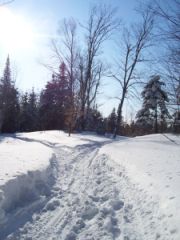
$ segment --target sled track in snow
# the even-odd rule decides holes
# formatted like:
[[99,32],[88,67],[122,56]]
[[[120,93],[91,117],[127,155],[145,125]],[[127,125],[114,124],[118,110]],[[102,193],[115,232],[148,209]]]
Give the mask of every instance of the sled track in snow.
[[[126,173],[126,170],[121,166],[113,162],[108,156],[99,154],[99,149],[105,144],[109,143],[108,141],[99,143],[93,141],[88,144],[86,144],[72,148],[66,147],[54,147],[54,151],[58,162],[58,176],[55,184],[52,189],[51,195],[48,201],[39,213],[34,213],[32,220],[28,222],[21,228],[7,238],[9,240],[95,240],[113,240],[117,239],[122,240],[144,240],[144,236],[148,239],[170,240],[171,238],[167,229],[165,217],[158,212],[159,207],[157,203],[152,201],[150,196],[131,182]],[[158,231],[159,225],[162,225],[164,229],[163,237]],[[155,211],[156,215],[152,215]]]

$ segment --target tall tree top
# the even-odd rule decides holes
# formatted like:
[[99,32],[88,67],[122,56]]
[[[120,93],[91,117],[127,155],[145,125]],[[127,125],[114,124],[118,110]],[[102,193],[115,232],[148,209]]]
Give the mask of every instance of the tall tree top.
[[142,96],[144,99],[144,101],[148,102],[151,106],[152,104],[152,108],[156,106],[157,102],[164,100],[164,101],[168,102],[169,100],[167,94],[162,88],[163,84],[165,87],[165,83],[161,81],[160,80],[160,76],[158,75],[153,75],[155,76],[151,76],[149,81],[144,88],[144,90],[142,92]]
[[3,84],[10,86],[12,83],[11,75],[10,64],[10,60],[9,55],[8,55],[5,66],[4,73],[2,80]]
[[63,61],[60,65],[59,69],[60,73],[60,77],[62,81],[66,79],[66,70],[67,72],[66,66],[64,62]]

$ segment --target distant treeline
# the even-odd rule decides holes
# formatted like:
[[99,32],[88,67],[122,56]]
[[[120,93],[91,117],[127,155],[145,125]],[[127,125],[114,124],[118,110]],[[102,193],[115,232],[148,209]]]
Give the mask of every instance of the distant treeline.
[[[20,94],[11,78],[10,60],[8,56],[6,63],[3,76],[0,82],[0,129],[1,133],[26,132],[44,130],[55,130],[53,129],[65,130],[70,133],[76,131],[95,131],[100,134],[110,133],[113,134],[115,130],[117,118],[115,107],[109,116],[105,119],[95,105],[94,108],[86,109],[86,116],[84,117],[82,123],[82,113],[79,107],[79,96],[73,96],[74,100],[72,104],[72,99],[66,66],[63,61],[59,68],[59,73],[53,74],[51,79],[42,90],[40,94],[37,94],[34,90]],[[156,132],[161,132],[170,131],[179,132],[179,116],[173,115],[170,114],[166,106],[166,102],[168,102],[168,95],[162,88],[163,82],[161,82],[159,76],[153,76],[143,89],[142,96],[143,100],[142,109],[137,113],[136,120],[129,123],[127,123],[123,120],[120,125],[118,134],[132,136]]]

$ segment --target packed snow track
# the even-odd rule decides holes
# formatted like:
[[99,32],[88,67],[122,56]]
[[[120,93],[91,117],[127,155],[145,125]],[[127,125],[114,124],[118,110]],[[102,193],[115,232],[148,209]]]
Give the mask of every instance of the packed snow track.
[[[15,227],[11,227],[16,221],[8,222],[9,226],[4,232],[0,230],[1,240],[82,240],[150,240],[178,240],[177,229],[168,225],[168,217],[160,208],[158,199],[154,198],[138,185],[134,183],[127,173],[126,169],[122,164],[118,164],[108,155],[100,152],[102,148],[112,144],[112,140],[103,138],[99,140],[95,138],[87,138],[83,137],[83,143],[75,145],[63,145],[55,142],[51,147],[54,153],[53,163],[56,169],[53,183],[49,193],[41,193],[39,197],[35,199],[31,203],[27,202],[25,206],[22,206],[10,214],[18,219],[22,216],[25,221]],[[40,141],[36,139],[33,141]]]

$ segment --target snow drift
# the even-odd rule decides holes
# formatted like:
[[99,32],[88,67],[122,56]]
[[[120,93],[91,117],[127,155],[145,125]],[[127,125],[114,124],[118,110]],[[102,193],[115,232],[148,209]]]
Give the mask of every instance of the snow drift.
[[0,236],[3,237],[16,226],[17,227],[17,223],[22,224],[24,220],[28,217],[26,211],[20,214],[18,213],[20,208],[27,207],[28,205],[33,203],[43,196],[47,197],[50,193],[51,187],[55,181],[56,161],[53,151],[49,148],[39,143],[35,142],[30,142],[21,140],[16,137],[4,137],[6,136],[0,138],[0,162],[1,166],[0,171]]

